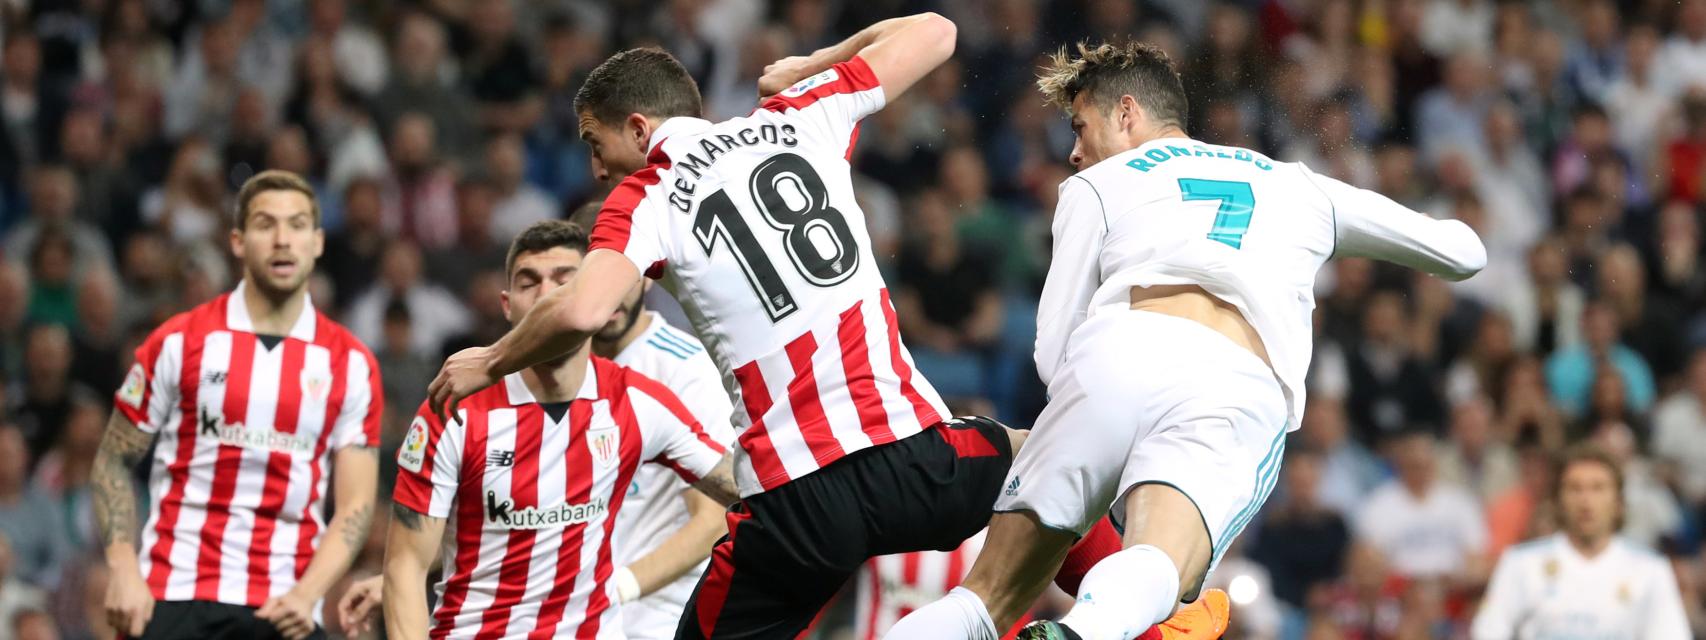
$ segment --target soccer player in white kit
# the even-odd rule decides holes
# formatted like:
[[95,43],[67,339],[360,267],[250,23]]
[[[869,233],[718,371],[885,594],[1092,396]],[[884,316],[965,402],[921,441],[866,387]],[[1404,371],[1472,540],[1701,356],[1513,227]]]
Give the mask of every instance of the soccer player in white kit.
[[1499,560],[1470,633],[1475,640],[1541,640],[1553,638],[1623,638],[1649,640],[1688,638],[1691,633],[1673,570],[1665,558],[1617,536],[1624,509],[1622,471],[1605,451],[1587,445],[1567,452],[1555,469],[1553,488],[1563,531],[1508,548]]
[[[1164,53],[1149,44],[1080,46],[1075,57],[1061,50],[1038,83],[1045,96],[1068,110],[1077,139],[1071,160],[1080,172],[1063,183],[1053,224],[1054,254],[1039,306],[1036,364],[1051,397],[999,496],[984,550],[963,587],[896,624],[890,638],[993,638],[1034,600],[1076,535],[1108,511],[1123,528],[1125,549],[1102,560],[1085,578],[1074,607],[1061,621],[1032,622],[1020,638],[1131,639],[1167,617],[1180,601],[1194,601],[1202,581],[1274,487],[1285,434],[1299,423],[1311,346],[1312,287],[1318,271],[1333,254],[1380,258],[1460,281],[1485,265],[1485,249],[1471,228],[1456,220],[1433,220],[1381,196],[1245,149],[1206,144],[1185,136],[1186,99],[1177,73]],[[1219,614],[1204,628],[1161,627],[1161,637],[1218,637],[1224,623],[1224,603],[1211,606]]]

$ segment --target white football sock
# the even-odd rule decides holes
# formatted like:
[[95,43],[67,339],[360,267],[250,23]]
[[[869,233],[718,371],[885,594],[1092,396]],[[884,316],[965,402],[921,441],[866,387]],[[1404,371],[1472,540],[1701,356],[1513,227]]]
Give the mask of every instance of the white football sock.
[[1179,579],[1177,567],[1164,552],[1152,545],[1138,545],[1123,550],[1101,560],[1085,575],[1074,607],[1059,621],[1087,640],[1131,640],[1170,616],[1178,601]]
[[973,591],[957,586],[942,598],[914,611],[897,622],[884,636],[884,640],[911,640],[924,639],[959,640],[997,640],[999,635],[983,601]]

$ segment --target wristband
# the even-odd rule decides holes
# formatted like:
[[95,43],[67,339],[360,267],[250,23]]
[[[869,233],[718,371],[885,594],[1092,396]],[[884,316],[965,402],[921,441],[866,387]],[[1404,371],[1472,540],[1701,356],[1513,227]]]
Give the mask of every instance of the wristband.
[[612,581],[616,589],[619,603],[627,603],[639,598],[641,594],[641,588],[636,577],[628,567],[620,567],[612,574]]

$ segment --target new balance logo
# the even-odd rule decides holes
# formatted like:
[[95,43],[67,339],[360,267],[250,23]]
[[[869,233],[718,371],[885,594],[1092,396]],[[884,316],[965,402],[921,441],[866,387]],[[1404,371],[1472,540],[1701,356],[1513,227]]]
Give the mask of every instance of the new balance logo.
[[513,450],[494,450],[488,453],[487,460],[487,464],[494,467],[509,467],[513,466],[515,456]]
[[227,381],[228,375],[227,371],[216,371],[208,371],[202,378],[204,384],[213,385],[219,385],[223,384]]
[[1014,477],[1007,485],[1005,489],[1005,495],[1010,496],[1017,496],[1021,483],[1020,478]]

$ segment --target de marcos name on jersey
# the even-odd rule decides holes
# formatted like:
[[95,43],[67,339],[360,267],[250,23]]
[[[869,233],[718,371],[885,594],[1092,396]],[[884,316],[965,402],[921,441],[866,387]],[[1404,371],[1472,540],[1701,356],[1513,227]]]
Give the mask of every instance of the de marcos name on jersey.
[[691,179],[684,176],[676,178],[668,198],[671,207],[683,213],[691,212],[691,197],[695,194],[698,180],[716,161],[719,156],[743,145],[778,144],[790,148],[798,147],[797,129],[791,124],[763,124],[743,128],[732,134],[720,134],[707,136],[698,141],[698,147],[705,157],[689,152],[681,160],[679,166],[691,174]]

